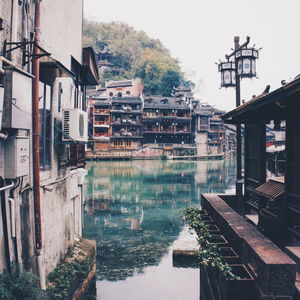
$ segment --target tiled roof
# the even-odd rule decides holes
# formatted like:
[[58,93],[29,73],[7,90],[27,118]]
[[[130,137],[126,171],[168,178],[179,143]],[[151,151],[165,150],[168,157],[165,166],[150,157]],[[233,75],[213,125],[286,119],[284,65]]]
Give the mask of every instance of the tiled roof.
[[106,86],[107,88],[120,87],[132,86],[133,84],[132,80],[125,80],[121,81],[109,81]]
[[264,93],[264,92],[259,95],[255,97],[231,111],[222,116],[223,119],[229,119],[235,117],[244,113],[247,111],[253,110],[264,105],[266,105],[273,102],[281,100],[286,97],[289,96],[294,93],[299,93],[300,89],[300,78],[296,78],[296,79],[273,91],[269,93]]
[[161,109],[165,109],[163,108],[170,109],[180,109],[189,110],[190,108],[187,103],[186,103],[181,100],[177,100],[179,99],[171,97],[155,96],[150,96],[146,98],[145,99],[144,104],[144,108]]
[[91,99],[96,98],[106,98],[108,97],[104,96],[104,93],[105,89],[102,89],[98,90],[87,90],[86,95],[87,93],[87,97]]

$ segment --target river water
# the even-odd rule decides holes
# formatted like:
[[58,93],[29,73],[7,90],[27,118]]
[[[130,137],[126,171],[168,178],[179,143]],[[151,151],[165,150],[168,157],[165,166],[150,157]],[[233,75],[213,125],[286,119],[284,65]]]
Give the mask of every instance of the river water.
[[100,300],[194,300],[199,299],[199,269],[173,267],[172,258],[172,244],[178,238],[183,226],[180,216],[182,208],[199,205],[200,194],[210,192],[222,193],[234,187],[235,173],[235,165],[233,160],[215,161],[152,161],[131,161],[91,162],[87,164],[87,171],[86,200],[84,212],[84,238],[97,240],[97,266],[95,299]]

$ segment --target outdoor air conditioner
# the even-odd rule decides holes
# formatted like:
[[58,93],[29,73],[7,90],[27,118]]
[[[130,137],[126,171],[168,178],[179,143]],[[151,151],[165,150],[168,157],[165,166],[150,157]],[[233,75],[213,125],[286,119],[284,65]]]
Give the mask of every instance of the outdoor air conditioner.
[[71,109],[64,109],[63,112],[63,121],[62,132],[63,130],[62,140],[66,142],[69,141],[87,142],[88,140],[88,121],[87,112],[85,112],[77,108],[73,108]]

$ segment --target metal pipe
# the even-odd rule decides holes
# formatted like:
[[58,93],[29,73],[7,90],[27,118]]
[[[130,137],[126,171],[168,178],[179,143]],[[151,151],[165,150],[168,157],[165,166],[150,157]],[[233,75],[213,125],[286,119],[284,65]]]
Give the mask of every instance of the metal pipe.
[[33,67],[33,75],[35,76],[33,82],[33,148],[33,189],[34,193],[35,215],[35,226],[36,242],[37,266],[39,274],[40,284],[40,288],[44,290],[46,289],[45,276],[43,267],[42,262],[42,231],[41,210],[40,187],[40,168],[39,145],[39,136],[40,132],[39,119],[39,80],[40,74],[39,57],[40,27],[40,0],[36,0],[35,7],[35,36],[33,54],[34,52]]
[[[236,193],[238,204],[238,209],[240,214],[244,216],[243,188],[243,182],[241,168],[242,170],[242,161],[241,150],[242,146],[241,141],[241,124],[237,124],[236,127],[236,161],[237,167],[236,172]],[[236,75],[236,107],[240,106],[240,77],[238,73],[238,67],[236,62],[235,61]],[[242,45],[240,47],[239,42],[239,38],[237,35],[235,38],[234,36],[235,51],[232,53],[235,53],[244,47],[247,46],[250,40],[250,37],[247,37],[247,41]]]
[[35,31],[34,54],[35,58],[33,61],[33,73],[35,77],[33,81],[33,171],[34,195],[36,223],[36,249],[42,249],[41,218],[41,212],[40,189],[40,168],[39,145],[39,136],[40,132],[39,119],[39,79],[40,71],[38,54],[39,56],[39,49],[38,47],[40,39],[40,2],[41,1],[37,0],[35,7]]
[[[12,0],[12,16],[11,34],[11,41],[13,42],[17,42],[18,26],[19,13],[18,0]],[[16,62],[16,51],[12,51],[11,54],[11,60],[14,62]]]
[[6,140],[8,138],[8,134],[6,133],[0,132],[0,139]]
[[[11,272],[11,268],[10,251],[8,234],[7,223],[6,203],[4,190],[9,188],[13,186],[9,185],[10,186],[2,186],[4,187],[0,189],[1,209],[2,218],[3,236],[5,252],[6,266],[8,272]],[[0,176],[0,179],[1,185],[4,185],[4,181]]]
[[14,182],[13,182],[9,185],[7,185],[0,188],[0,191],[2,191],[12,188],[14,186]]
[[2,62],[3,64],[3,62],[12,66],[16,66],[15,65],[14,63],[3,56],[0,56],[0,62]]
[[3,75],[5,74],[5,70],[3,68],[3,62],[5,62],[5,63],[10,65],[14,67],[15,65],[14,63],[2,56],[0,56],[0,74]]
[[13,198],[9,197],[8,200],[10,204],[10,208],[11,220],[11,237],[14,238],[16,237],[16,228],[15,224],[16,226],[15,217],[15,200]]

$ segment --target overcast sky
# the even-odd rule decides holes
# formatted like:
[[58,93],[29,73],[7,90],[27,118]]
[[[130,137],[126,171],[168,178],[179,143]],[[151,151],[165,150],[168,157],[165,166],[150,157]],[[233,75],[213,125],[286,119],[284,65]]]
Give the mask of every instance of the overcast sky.
[[151,37],[160,39],[171,52],[172,56],[179,59],[183,70],[187,73],[187,77],[195,82],[199,87],[196,95],[204,102],[208,102],[219,108],[228,110],[233,108],[235,104],[235,96],[234,89],[220,89],[220,75],[215,64],[220,59],[224,59],[225,54],[230,53],[233,46],[233,36],[239,35],[242,44],[248,34],[251,38],[250,45],[255,44],[257,48],[262,47],[257,65],[257,71],[259,79],[243,79],[241,85],[241,98],[248,100],[255,94],[262,92],[267,84],[271,84],[271,90],[278,88],[282,79],[289,81],[295,78],[300,72],[300,0],[186,0],[182,1],[176,0],[85,0],[85,17],[103,22],[118,21],[126,22],[137,30],[143,30]]

